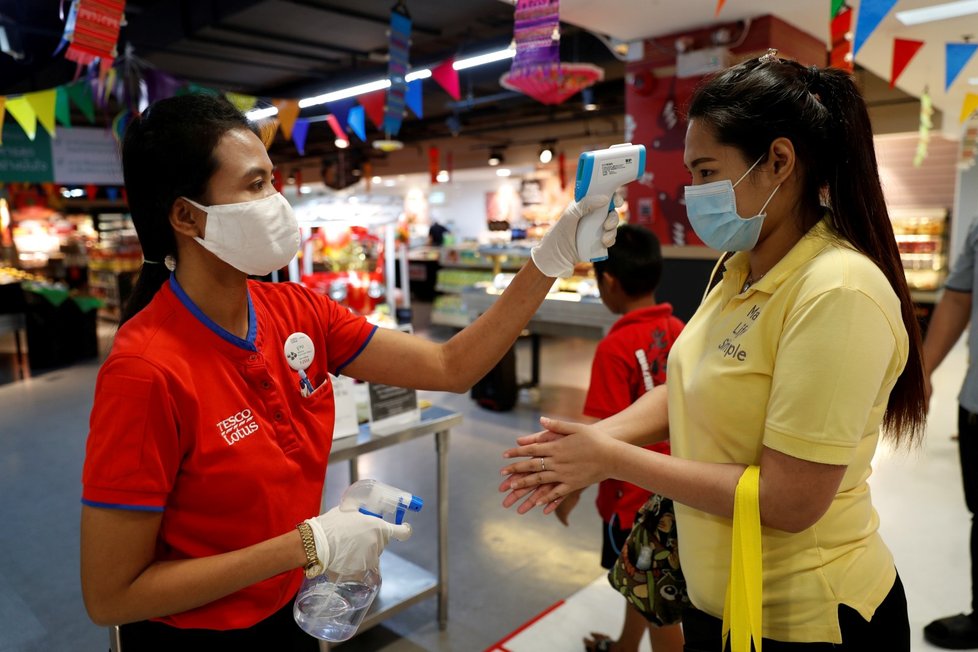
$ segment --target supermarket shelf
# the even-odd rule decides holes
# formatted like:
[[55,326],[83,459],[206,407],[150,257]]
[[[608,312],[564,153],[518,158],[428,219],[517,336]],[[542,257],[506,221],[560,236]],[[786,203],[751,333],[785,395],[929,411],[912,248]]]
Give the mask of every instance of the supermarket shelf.
[[906,242],[924,242],[939,241],[943,239],[943,234],[907,234],[895,233],[895,239],[899,242],[903,241]]

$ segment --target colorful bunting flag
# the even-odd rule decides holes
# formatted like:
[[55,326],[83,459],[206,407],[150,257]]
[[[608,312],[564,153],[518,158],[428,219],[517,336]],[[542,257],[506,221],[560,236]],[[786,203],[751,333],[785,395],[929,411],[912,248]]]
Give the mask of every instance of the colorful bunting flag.
[[111,125],[111,130],[118,143],[122,141],[126,128],[131,118],[131,115],[129,111],[124,109],[117,114],[113,119]]
[[963,123],[978,107],[978,94],[968,92],[964,99],[959,117],[959,122]]
[[292,140],[300,156],[305,156],[305,145],[309,129],[310,123],[308,119],[298,118],[293,126],[292,135]]
[[857,56],[861,48],[886,15],[896,5],[897,0],[862,0],[859,9],[853,46],[853,54]]
[[910,61],[924,44],[923,41],[896,38],[893,43],[893,53],[890,82],[890,88],[894,88],[896,81],[906,68]]
[[832,0],[830,19],[836,17],[845,4],[845,0]]
[[335,116],[339,123],[341,128],[345,131],[349,120],[348,116],[351,109],[355,107],[357,103],[355,98],[348,98],[327,103],[327,107],[331,114]]
[[83,80],[75,82],[64,87],[67,92],[69,98],[90,123],[94,123],[94,100],[91,87],[88,82]]
[[36,135],[37,117],[35,111],[24,95],[14,98],[8,98],[6,104],[6,110],[12,116],[25,132],[30,140],[33,141]]
[[55,116],[58,123],[65,127],[71,127],[70,118],[70,110],[69,97],[65,86],[60,86],[55,89],[56,93],[55,110]]
[[44,91],[40,91],[23,95],[33,109],[39,121],[47,133],[53,138],[55,137],[55,114],[56,90],[52,88]]
[[339,123],[339,122],[335,115],[331,114],[326,116],[326,120],[330,127],[336,139],[345,141],[349,140],[347,135]]
[[978,48],[978,44],[964,43],[946,43],[946,65],[945,92],[949,89],[975,52]]
[[286,139],[291,139],[293,127],[298,117],[300,110],[299,105],[297,100],[283,99],[273,100],[273,104],[278,110],[277,117],[279,121],[282,132]]
[[254,96],[232,92],[225,92],[225,97],[242,113],[246,113],[255,107],[258,98]]
[[386,99],[386,95],[384,91],[376,91],[371,93],[360,95],[357,99],[361,106],[365,109],[367,117],[369,117],[372,123],[379,129],[383,128],[384,114],[384,107]]
[[845,6],[832,20],[830,24],[831,46],[829,61],[829,66],[849,72],[853,72],[852,42],[849,37],[852,22],[853,12],[851,8]]
[[423,118],[423,107],[422,80],[418,79],[411,82],[407,85],[406,102],[407,106],[418,119]]
[[407,84],[405,78],[409,63],[409,52],[412,21],[402,3],[398,3],[391,11],[389,34],[389,55],[388,74],[391,84],[388,90],[383,124],[385,132],[390,136],[396,135],[399,131],[403,119]]
[[274,117],[269,119],[260,121],[256,125],[259,131],[259,136],[267,150],[270,147],[274,140],[280,125],[280,120],[276,117]]
[[360,140],[366,142],[365,110],[363,106],[354,106],[348,114],[348,125]]
[[454,59],[450,59],[431,69],[432,77],[451,97],[457,101],[461,96],[458,71],[453,68]]

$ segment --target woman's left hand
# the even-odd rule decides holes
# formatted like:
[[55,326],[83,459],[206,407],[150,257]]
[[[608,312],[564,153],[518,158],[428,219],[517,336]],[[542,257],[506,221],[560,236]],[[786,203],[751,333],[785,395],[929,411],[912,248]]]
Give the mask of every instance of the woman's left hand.
[[[506,458],[528,457],[532,459],[515,462],[503,468],[500,474],[508,476],[500,487],[500,491],[511,491],[502,504],[506,507],[510,507],[526,494],[530,494],[518,508],[519,513],[525,513],[540,505],[546,505],[543,513],[548,514],[555,510],[560,500],[571,492],[586,487],[611,476],[611,451],[615,442],[591,425],[542,418],[541,423],[551,436],[536,436],[533,443],[526,443],[503,453]],[[562,435],[548,441],[553,434]]]

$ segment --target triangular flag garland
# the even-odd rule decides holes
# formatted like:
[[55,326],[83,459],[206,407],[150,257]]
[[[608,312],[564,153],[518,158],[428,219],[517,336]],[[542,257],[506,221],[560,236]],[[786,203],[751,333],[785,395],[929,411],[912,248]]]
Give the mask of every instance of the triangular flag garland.
[[406,103],[411,112],[419,119],[423,118],[423,105],[422,80],[418,79],[411,82],[407,85]]
[[227,92],[223,95],[241,112],[246,113],[255,107],[259,98],[254,96],[232,92]]
[[388,76],[390,83],[387,96],[383,127],[388,136],[395,136],[399,131],[403,119],[407,84],[405,77],[407,73],[412,22],[403,3],[399,2],[391,11],[389,34],[389,53]]
[[451,97],[457,101],[461,98],[459,78],[458,71],[454,69],[454,59],[450,59],[431,69],[432,77]]
[[862,0],[859,9],[853,46],[853,54],[857,56],[861,48],[886,15],[896,4],[897,0]]
[[340,125],[338,120],[335,115],[331,114],[326,116],[326,120],[332,131],[336,139],[345,141],[349,140],[347,135]]
[[968,92],[966,95],[963,102],[959,118],[959,122],[962,123],[972,115],[978,107],[978,94]]
[[386,95],[384,91],[376,91],[371,93],[360,95],[357,99],[360,104],[365,110],[367,116],[378,130],[382,128],[384,119],[384,107],[386,99]]
[[33,109],[37,117],[37,119],[52,138],[55,137],[55,118],[56,90],[52,88],[48,90],[31,93],[24,95],[24,97]]
[[349,119],[348,116],[351,109],[355,107],[357,103],[355,98],[347,98],[327,103],[327,107],[331,114],[335,116],[339,123],[341,128],[345,131]]
[[70,118],[70,108],[68,92],[65,87],[60,86],[56,88],[55,114],[56,120],[64,127],[71,127]]
[[308,119],[298,118],[293,126],[292,135],[292,140],[300,156],[305,156],[305,145],[309,129],[310,123]]
[[363,106],[356,106],[352,108],[348,114],[348,125],[353,132],[361,141],[365,142],[367,141],[365,119],[365,110]]
[[845,4],[845,0],[832,0],[830,19],[836,17]]
[[852,42],[849,37],[853,15],[852,8],[844,7],[832,20],[830,24],[831,47],[828,66],[850,72],[853,72]]
[[975,52],[978,48],[978,44],[964,43],[946,43],[946,64],[945,91],[949,89]]
[[15,120],[21,127],[32,142],[36,136],[37,117],[35,111],[26,98],[26,96],[20,96],[15,98],[8,98],[6,104],[6,110]]
[[300,108],[297,100],[274,100],[273,105],[277,107],[278,111],[277,117],[279,121],[282,132],[286,139],[291,139],[292,131],[299,114]]
[[69,98],[90,123],[94,123],[94,100],[90,84],[84,81],[80,81],[64,86]]
[[897,80],[906,68],[910,61],[924,44],[923,41],[896,38],[893,43],[893,53],[890,82],[890,88],[894,87]]

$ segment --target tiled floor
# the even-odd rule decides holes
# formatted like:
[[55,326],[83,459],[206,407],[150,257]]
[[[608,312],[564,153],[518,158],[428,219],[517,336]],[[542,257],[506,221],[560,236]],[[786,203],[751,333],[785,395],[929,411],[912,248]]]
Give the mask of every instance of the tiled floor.
[[[412,608],[337,649],[354,651],[483,650],[559,599],[566,598],[598,577],[598,520],[590,506],[594,495],[591,489],[573,516],[570,529],[537,514],[522,517],[502,509],[496,488],[502,452],[518,433],[532,432],[539,412],[574,416],[582,404],[594,342],[570,339],[545,341],[538,407],[525,401],[511,413],[492,413],[476,407],[466,395],[424,394],[434,402],[465,414],[465,422],[453,432],[450,447],[450,611],[447,631],[437,630],[433,600]],[[0,651],[107,650],[107,633],[88,621],[81,602],[78,575],[78,531],[80,476],[96,363],[92,362],[0,386]],[[931,649],[920,640],[920,628],[932,618],[964,610],[967,605],[967,514],[963,504],[954,433],[955,397],[965,366],[965,350],[960,344],[938,372],[926,444],[916,452],[880,452],[871,484],[887,538],[908,591],[916,650]],[[435,489],[435,454],[430,438],[367,455],[361,462],[362,477],[377,477],[433,498]],[[415,519],[416,537],[397,546],[401,555],[428,569],[435,569],[434,510],[425,510]],[[326,502],[333,503],[349,481],[345,464],[329,468]],[[0,340],[0,382],[5,382],[3,353],[7,343]]]

